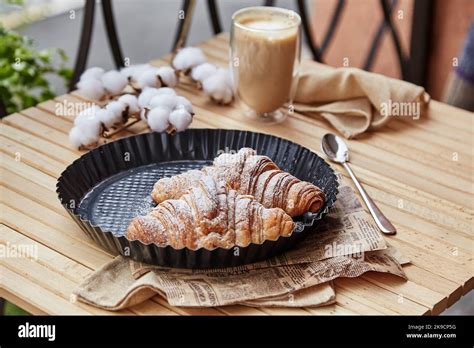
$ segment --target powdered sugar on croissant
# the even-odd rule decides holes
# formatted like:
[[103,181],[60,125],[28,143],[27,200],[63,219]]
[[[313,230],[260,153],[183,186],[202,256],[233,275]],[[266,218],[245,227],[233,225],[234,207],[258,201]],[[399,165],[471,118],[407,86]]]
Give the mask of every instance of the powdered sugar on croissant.
[[199,180],[201,176],[210,175],[217,181],[225,182],[228,187],[235,190],[240,194],[252,195],[255,199],[266,207],[279,207],[292,217],[301,215],[308,211],[317,212],[323,204],[325,199],[324,193],[315,185],[298,179],[290,174],[279,169],[277,165],[268,157],[256,155],[255,150],[248,148],[243,148],[236,154],[223,154],[215,159],[213,166],[205,167],[201,170],[188,171],[170,178],[161,179],[157,181],[152,192],[152,198],[158,203],[171,198],[176,199],[186,193],[189,187]]
[[294,227],[294,223],[289,215],[279,208],[265,208],[251,196],[238,194],[236,190],[228,190],[224,182],[217,182],[210,176],[202,176],[181,198],[168,200],[160,204],[147,215],[138,217],[133,220],[127,229],[126,236],[129,240],[139,240],[146,244],[154,243],[160,246],[169,245],[177,249],[185,247],[193,250],[203,248],[211,250],[217,247],[228,248],[235,246],[245,247],[252,243],[261,243],[266,240],[275,240],[279,237],[290,235]]

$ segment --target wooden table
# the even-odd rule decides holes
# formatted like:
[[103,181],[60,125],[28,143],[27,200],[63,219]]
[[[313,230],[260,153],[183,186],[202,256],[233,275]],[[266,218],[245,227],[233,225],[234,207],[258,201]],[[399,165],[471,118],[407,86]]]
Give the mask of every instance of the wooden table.
[[[367,274],[355,279],[336,279],[337,303],[328,307],[287,309],[265,308],[257,309],[239,306],[204,309],[174,308],[158,296],[119,314],[209,314],[213,315],[252,314],[439,314],[473,288],[473,159],[474,119],[472,113],[433,101],[427,117],[418,121],[399,119],[393,121],[381,131],[350,141],[353,167],[369,193],[398,229],[398,235],[386,239],[411,259],[412,263],[404,267],[408,282],[387,274]],[[59,203],[55,191],[56,179],[67,165],[84,152],[74,150],[68,143],[68,134],[74,117],[55,116],[55,107],[62,102],[85,102],[82,97],[73,92],[4,118],[1,127],[1,220],[0,243],[6,245],[35,245],[38,251],[38,259],[16,258],[2,258],[0,266],[1,283],[0,296],[35,314],[114,314],[83,304],[69,302],[71,292],[87,275],[114,257],[89,241]],[[196,114],[192,127],[228,128],[261,131],[290,139],[319,153],[321,136],[331,129],[325,122],[296,114],[280,125],[269,126],[248,122],[237,108],[215,105],[190,86],[181,86],[178,91],[194,103]],[[211,61],[226,66],[228,35],[219,35],[201,45]],[[141,122],[118,134],[116,138],[149,131]],[[166,64],[166,60],[156,60],[155,64]]]

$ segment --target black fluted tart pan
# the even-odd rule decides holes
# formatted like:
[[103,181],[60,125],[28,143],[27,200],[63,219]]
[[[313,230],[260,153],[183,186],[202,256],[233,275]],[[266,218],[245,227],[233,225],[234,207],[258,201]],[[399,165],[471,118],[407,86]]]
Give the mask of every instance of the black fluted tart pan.
[[[60,201],[74,220],[90,238],[103,248],[113,253],[130,257],[138,261],[164,266],[180,268],[203,268],[226,267],[252,263],[266,259],[288,250],[309,233],[313,233],[318,221],[326,214],[335,201],[338,190],[337,178],[330,166],[315,153],[295,143],[275,136],[247,131],[215,129],[191,129],[172,135],[165,133],[149,133],[124,138],[101,146],[85,154],[67,167],[58,180],[57,191]],[[172,176],[191,169],[199,169],[206,165],[210,165],[215,157],[224,152],[236,152],[243,147],[250,147],[256,150],[258,154],[268,156],[282,169],[302,180],[310,182],[321,188],[326,196],[326,200],[319,212],[306,214],[295,218],[295,228],[290,236],[245,247],[206,249],[175,249],[170,246],[148,245],[138,241],[129,241],[124,235],[130,221],[138,215],[144,215],[156,205],[152,200],[150,194],[155,182],[162,177]]]

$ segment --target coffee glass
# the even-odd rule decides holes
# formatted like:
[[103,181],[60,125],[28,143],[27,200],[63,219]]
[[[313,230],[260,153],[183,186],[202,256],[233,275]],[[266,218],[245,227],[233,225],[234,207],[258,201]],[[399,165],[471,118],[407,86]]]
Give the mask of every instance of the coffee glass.
[[245,8],[235,12],[232,17],[231,40],[230,38],[232,80],[236,98],[247,116],[268,123],[282,122],[293,109],[292,103],[298,82],[301,51],[301,41],[300,16],[295,12],[287,9],[261,6]]

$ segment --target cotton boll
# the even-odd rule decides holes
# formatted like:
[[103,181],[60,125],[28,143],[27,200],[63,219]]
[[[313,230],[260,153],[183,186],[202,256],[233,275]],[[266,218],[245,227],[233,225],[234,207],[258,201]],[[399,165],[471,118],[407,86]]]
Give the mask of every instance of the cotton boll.
[[140,75],[144,72],[154,67],[148,64],[141,64],[137,66],[136,65],[136,69],[133,72],[131,78],[133,80],[137,81]]
[[79,148],[81,146],[86,146],[94,144],[98,142],[100,137],[100,122],[94,123],[89,124],[89,122],[85,122],[73,127],[69,133],[69,141],[75,148]]
[[104,73],[104,69],[99,67],[91,67],[83,72],[81,75],[80,80],[96,79],[99,80]]
[[231,103],[233,99],[233,93],[232,89],[228,88],[227,88],[223,94],[223,95],[220,100],[217,100],[221,103],[225,105]]
[[105,90],[100,80],[91,77],[86,79],[81,79],[77,84],[78,92],[83,96],[89,99],[93,99],[98,100],[102,98],[105,94]]
[[207,78],[214,74],[217,70],[216,66],[210,63],[203,63],[193,68],[191,74],[192,79],[198,81],[202,82]]
[[192,103],[186,98],[182,96],[177,96],[177,107],[181,106],[182,107],[187,110],[190,114],[194,114]]
[[146,87],[153,87],[157,88],[161,86],[161,83],[158,77],[157,70],[156,68],[148,68],[141,73],[136,80],[138,85],[138,87],[142,89]]
[[94,139],[99,137],[102,126],[101,120],[99,119],[97,114],[92,118],[86,118],[80,123],[77,126],[82,130],[83,134],[89,138]]
[[184,108],[178,108],[171,112],[169,116],[169,123],[174,126],[177,132],[183,131],[188,128],[192,121],[192,115]]
[[166,108],[170,111],[174,109],[177,104],[178,100],[177,101],[177,96],[168,94],[160,94],[155,96],[150,100],[149,104],[150,108],[154,108],[159,106],[165,108]]
[[161,89],[146,87],[148,88],[143,89],[138,98],[138,104],[140,108],[144,108],[148,106],[151,99],[152,98],[161,92],[157,92],[165,88],[159,88]]
[[170,113],[170,112],[167,108],[159,107],[155,107],[148,112],[147,118],[148,124],[151,129],[156,132],[162,132],[166,130],[169,126],[169,122],[168,120]]
[[226,79],[225,80],[228,86],[232,91],[234,87],[233,78],[233,77],[230,71],[229,70],[225,70],[225,75]]
[[231,73],[229,69],[219,68],[218,70],[217,68],[216,74],[218,74],[222,76],[224,80],[228,87],[233,88],[232,79]]
[[120,123],[122,119],[121,117],[117,117],[113,112],[107,109],[102,109],[98,111],[96,116],[105,127],[105,128],[109,129],[113,127],[115,125]]
[[81,136],[80,140],[83,145],[86,146],[94,144],[98,142],[100,138],[100,133],[99,131],[95,132],[95,129],[87,128],[80,126],[79,128]]
[[80,112],[74,121],[74,126],[71,130],[69,135],[69,139],[72,145],[78,148],[82,145],[90,145],[95,143],[99,140],[102,127],[101,119],[100,121],[99,116],[102,109],[96,105]]
[[113,113],[116,118],[121,118],[125,110],[126,106],[122,101],[112,101],[108,103],[105,108],[111,112]]
[[216,101],[220,102],[226,95],[226,89],[225,87],[219,86],[219,87],[215,89],[213,93],[209,95],[211,97]]
[[69,132],[69,141],[73,147],[74,146],[77,149],[83,146],[91,145],[96,143],[100,140],[98,135],[94,135],[86,134],[82,128],[78,127],[73,127]]
[[233,98],[233,93],[231,85],[229,78],[229,74],[225,70],[219,71],[212,75],[208,78],[204,80],[202,84],[205,94],[209,96],[218,102],[223,104],[227,104],[231,102]]
[[125,78],[130,79],[132,77],[134,70],[135,72],[136,66],[134,65],[126,67],[123,68],[119,71],[121,75],[123,75]]
[[175,69],[185,71],[201,64],[205,63],[207,60],[202,50],[198,48],[194,47],[187,47],[178,51],[178,52],[173,60],[172,64]]
[[76,126],[71,129],[69,133],[69,141],[72,146],[77,149],[82,145],[82,131]]
[[139,74],[140,74],[145,70],[149,68],[151,66],[148,64],[136,64],[138,65],[133,65],[126,67],[122,68],[120,71],[121,74],[128,79],[137,78]]
[[100,107],[94,104],[93,106],[85,109],[80,112],[79,113],[74,120],[74,125],[77,126],[81,123],[88,119],[92,119],[96,117],[96,113],[101,109]]
[[147,121],[147,114],[149,110],[150,109],[144,108],[140,110],[140,119],[144,121]]
[[127,78],[125,77],[117,71],[113,70],[107,72],[102,75],[101,79],[103,86],[107,91],[109,94],[113,95],[117,95],[121,93],[127,84],[128,82]]
[[160,77],[164,85],[168,86],[169,87],[175,87],[178,83],[178,79],[175,70],[169,66],[164,66],[157,69],[157,73]]
[[140,108],[138,104],[138,100],[137,97],[131,94],[125,94],[118,99],[118,101],[123,103],[128,106],[129,110],[129,114],[130,113],[134,114],[139,112],[140,110]]
[[156,95],[165,94],[172,95],[176,96],[177,95],[174,89],[167,87],[163,87],[158,89],[157,90]]

